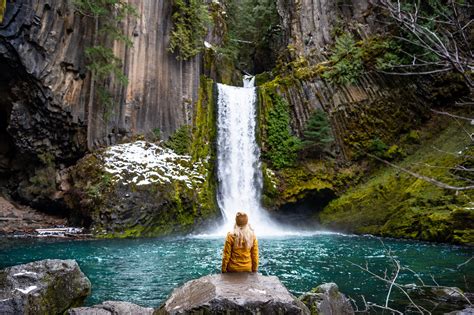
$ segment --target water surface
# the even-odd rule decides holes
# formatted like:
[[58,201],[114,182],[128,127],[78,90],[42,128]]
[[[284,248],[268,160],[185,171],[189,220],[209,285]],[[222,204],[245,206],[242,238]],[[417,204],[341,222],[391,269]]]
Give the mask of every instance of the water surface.
[[[0,239],[0,268],[47,258],[75,259],[92,283],[92,294],[86,303],[90,305],[107,300],[119,300],[128,301],[145,306],[158,307],[167,297],[174,288],[189,280],[220,271],[221,253],[224,239],[188,238],[175,238],[173,239],[143,239],[76,241],[17,239]],[[259,239],[261,256],[260,272],[265,275],[277,275],[293,294],[299,295],[324,282],[337,282],[341,291],[358,300],[362,294],[368,301],[384,303],[387,290],[386,286],[351,264],[368,264],[370,269],[381,274],[387,267],[390,272],[391,264],[380,241],[374,237],[364,236],[348,236],[336,234],[323,234],[315,236],[275,238],[263,238]],[[432,283],[431,274],[440,285],[458,286],[463,289],[474,289],[474,262],[456,268],[474,255],[474,248],[386,239],[385,246],[390,247],[395,257],[400,260],[402,265],[407,266],[420,274],[427,283]],[[413,283],[416,279],[406,271],[399,276],[402,283]]]

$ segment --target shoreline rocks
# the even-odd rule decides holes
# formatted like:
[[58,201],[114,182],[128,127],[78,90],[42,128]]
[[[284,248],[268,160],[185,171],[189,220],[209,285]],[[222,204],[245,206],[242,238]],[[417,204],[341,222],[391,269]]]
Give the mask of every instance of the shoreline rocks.
[[186,283],[182,286],[174,290],[168,300],[154,313],[159,315],[172,314],[218,314],[222,313],[231,314],[295,314],[309,315],[310,311],[304,304],[293,296],[280,281],[276,276],[265,276],[254,273],[230,273],[226,274],[209,275]]
[[350,301],[345,295],[340,292],[336,283],[325,283],[318,286],[309,292],[302,295],[298,298],[311,310],[311,314],[319,314],[330,315],[334,314],[341,315],[351,315],[355,314],[354,310]]
[[155,309],[151,308],[142,307],[132,303],[119,301],[105,301],[103,303],[89,307],[81,307],[75,308],[68,310],[67,315],[129,315],[133,314],[148,315],[152,315]]
[[22,265],[19,265],[0,270],[0,314],[60,314],[73,307],[82,305],[84,301],[91,292],[91,283],[87,277],[83,274],[75,260],[43,260]]

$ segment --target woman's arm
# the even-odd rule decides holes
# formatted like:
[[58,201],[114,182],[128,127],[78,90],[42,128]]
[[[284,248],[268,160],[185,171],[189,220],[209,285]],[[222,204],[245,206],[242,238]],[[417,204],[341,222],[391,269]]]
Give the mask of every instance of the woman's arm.
[[251,249],[252,268],[252,272],[257,272],[258,269],[259,259],[258,242],[256,238],[255,239],[253,245]]
[[233,244],[233,239],[231,234],[229,233],[228,232],[223,250],[222,263],[221,269],[222,273],[226,273],[227,271],[227,266],[229,262],[231,256],[231,252]]

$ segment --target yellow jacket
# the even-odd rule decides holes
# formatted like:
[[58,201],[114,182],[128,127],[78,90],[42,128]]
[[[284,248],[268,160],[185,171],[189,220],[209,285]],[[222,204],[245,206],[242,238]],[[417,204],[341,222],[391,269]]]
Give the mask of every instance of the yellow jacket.
[[237,248],[234,244],[234,236],[232,233],[228,233],[226,239],[223,252],[222,265],[222,273],[229,272],[256,272],[258,268],[258,242],[255,237],[252,247],[250,249],[245,247],[241,248]]

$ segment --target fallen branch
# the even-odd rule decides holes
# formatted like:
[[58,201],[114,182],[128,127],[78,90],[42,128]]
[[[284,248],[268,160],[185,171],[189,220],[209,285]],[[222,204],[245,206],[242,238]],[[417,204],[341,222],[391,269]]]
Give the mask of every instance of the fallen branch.
[[436,186],[445,189],[457,191],[463,191],[470,190],[474,189],[474,185],[464,186],[462,187],[454,186],[444,183],[432,178],[419,174],[392,163],[386,160],[380,158],[372,154],[368,153],[365,153],[369,156],[381,162],[394,168],[410,175],[416,178],[423,180]]
[[474,118],[471,118],[460,116],[443,111],[439,111],[432,109],[431,110],[431,111],[437,114],[444,115],[454,118],[456,118],[469,121],[472,122],[474,121]]

